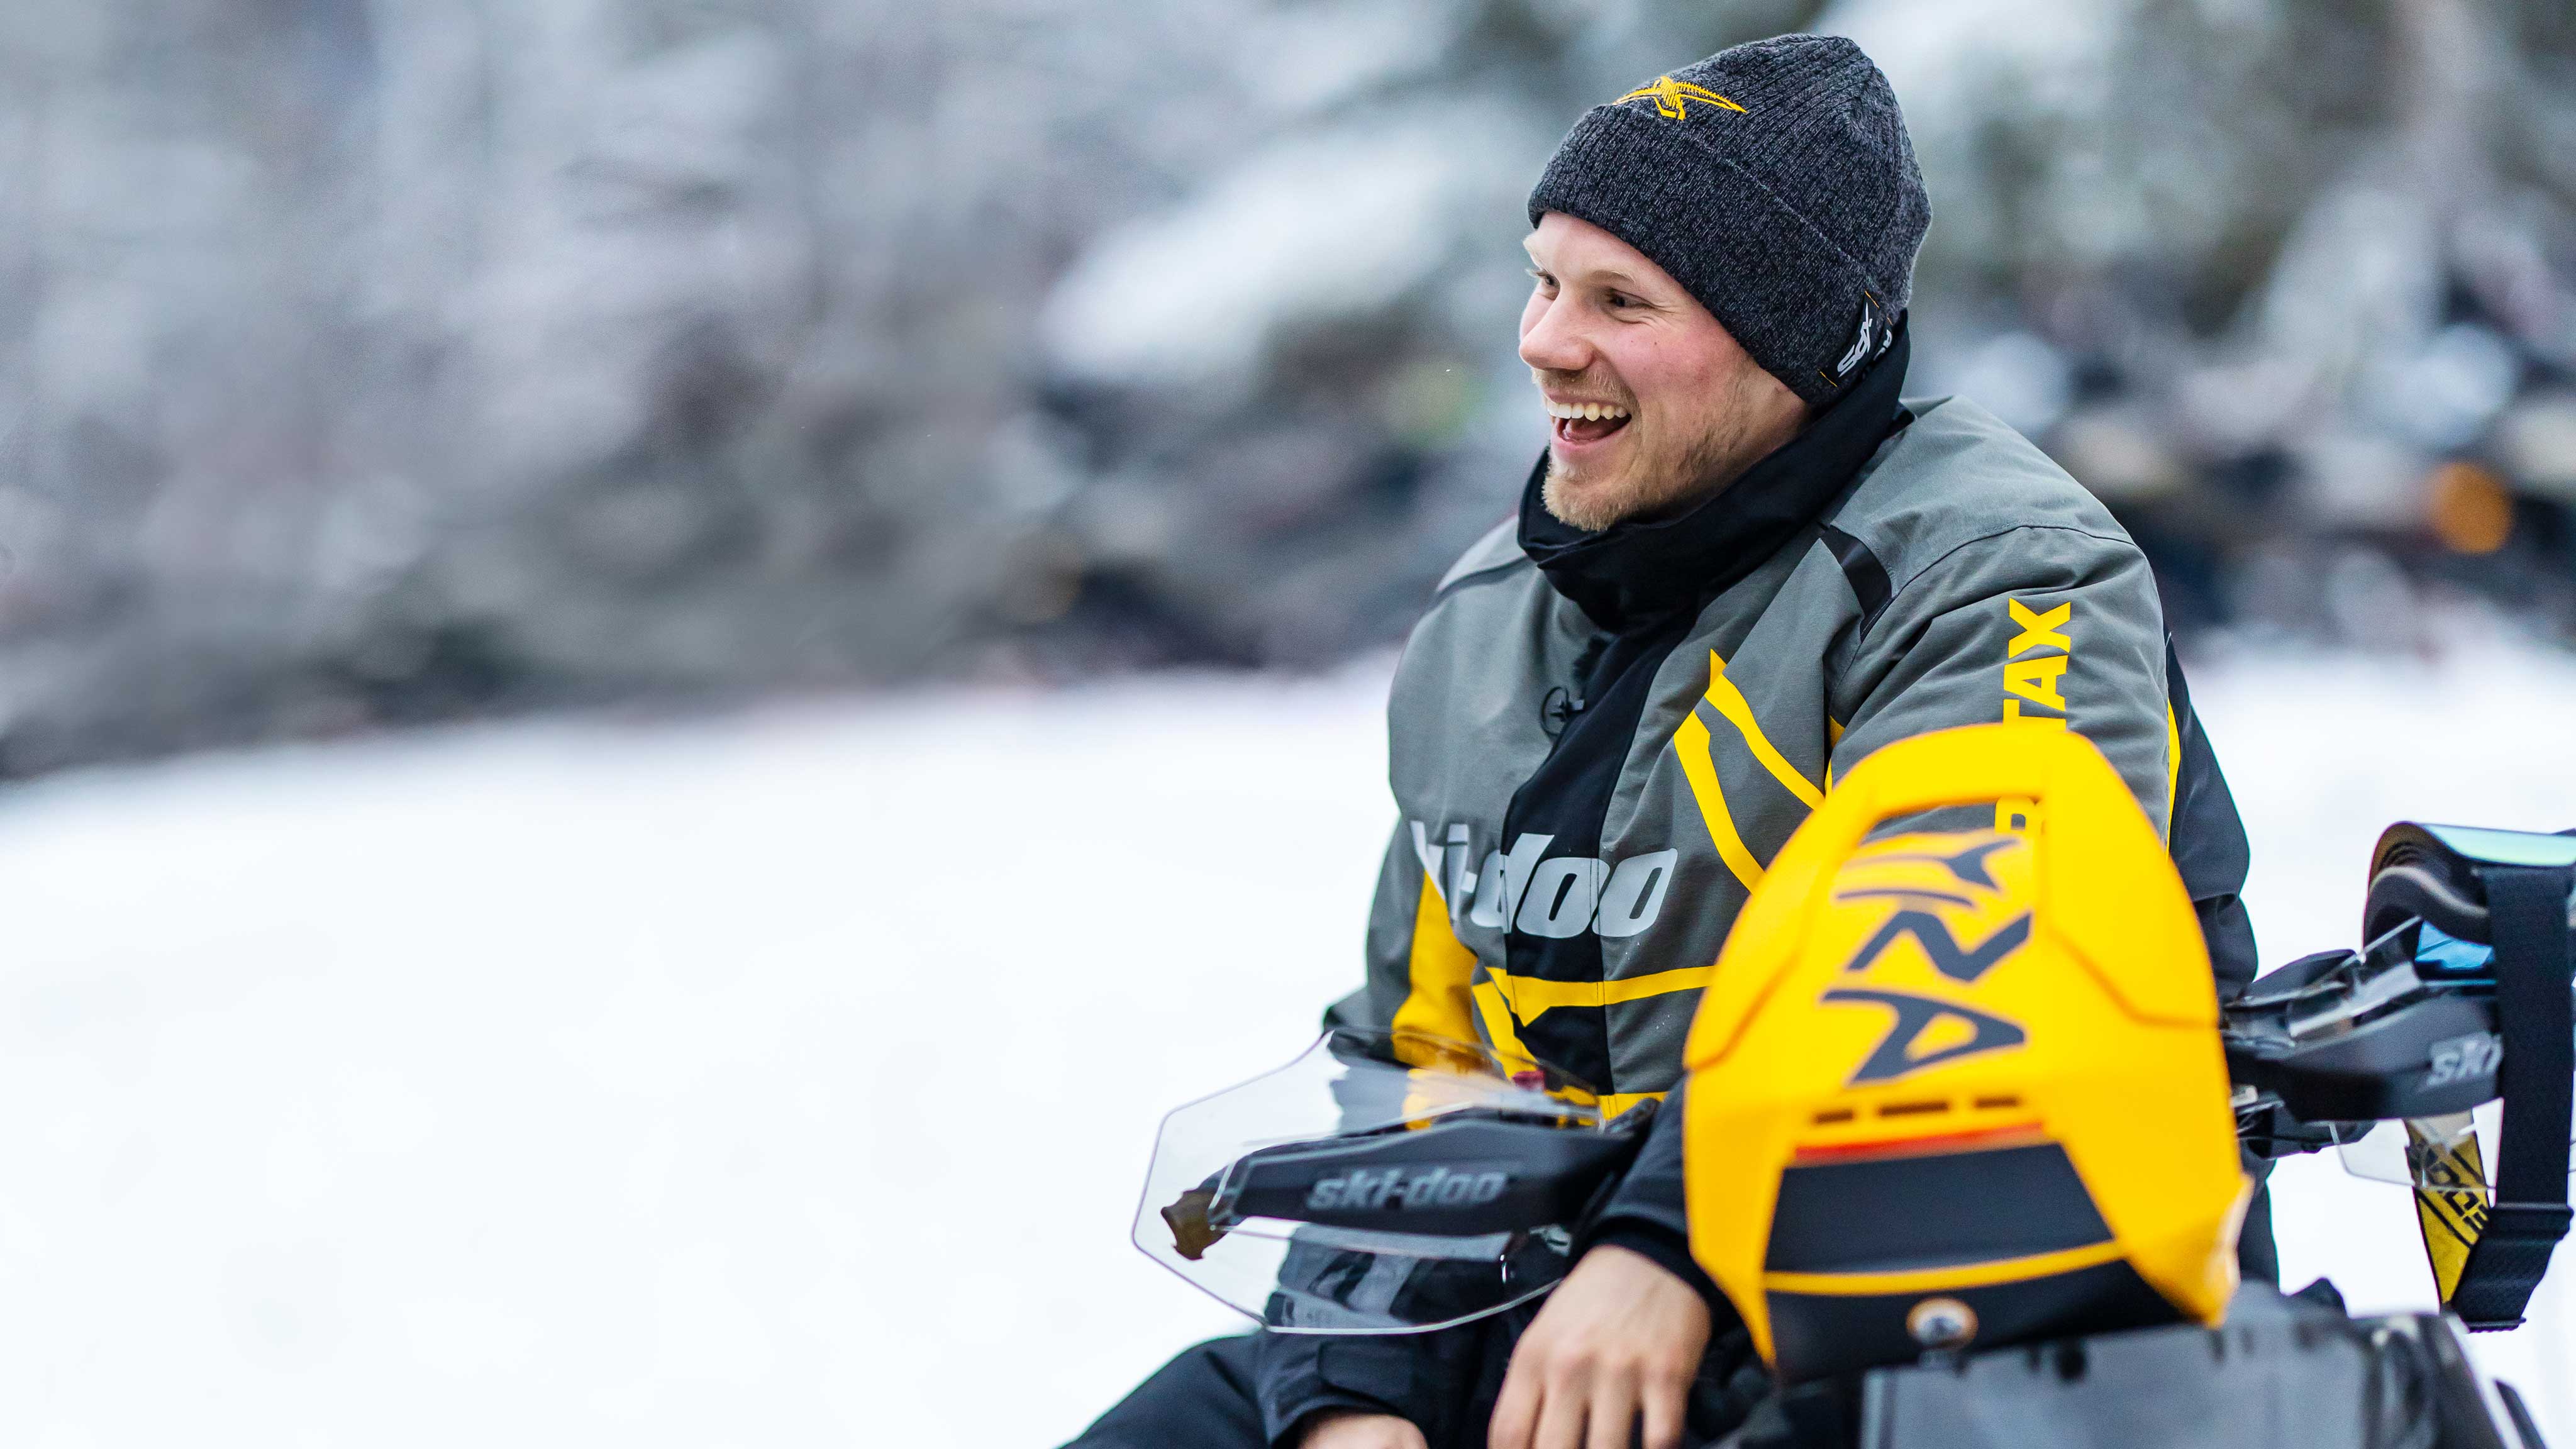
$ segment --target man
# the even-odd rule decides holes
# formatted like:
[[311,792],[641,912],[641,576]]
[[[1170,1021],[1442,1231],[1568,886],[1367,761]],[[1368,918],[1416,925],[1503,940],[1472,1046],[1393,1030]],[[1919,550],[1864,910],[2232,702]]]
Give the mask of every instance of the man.
[[[1880,71],[1848,40],[1795,35],[1728,50],[1591,110],[1567,136],[1530,197],[1532,288],[1519,344],[1554,429],[1518,512],[1453,566],[1403,653],[1390,702],[1391,778],[1401,812],[1368,931],[1369,979],[1330,1019],[1481,1039],[1569,1070],[1622,1109],[1674,1086],[1686,1027],[1729,927],[1764,867],[1840,772],[1886,743],[1931,729],[1999,720],[2080,731],[2103,750],[2168,837],[2196,901],[2224,989],[2253,975],[2253,941],[2240,905],[2246,840],[2175,669],[2148,563],[2104,508],[2033,446],[1965,399],[1900,404],[1911,271],[1930,213],[1896,101]],[[1677,1132],[1659,1131],[1567,1278],[1539,1307],[1436,1335],[1377,1338],[1254,1335],[1187,1352],[1092,1428],[1078,1445],[1275,1445],[1311,1449],[1627,1449],[1668,1449],[1723,1433],[1766,1388],[1732,1313],[1690,1259],[1682,1231]],[[2257,1226],[2247,1250],[2259,1272],[2269,1233]]]

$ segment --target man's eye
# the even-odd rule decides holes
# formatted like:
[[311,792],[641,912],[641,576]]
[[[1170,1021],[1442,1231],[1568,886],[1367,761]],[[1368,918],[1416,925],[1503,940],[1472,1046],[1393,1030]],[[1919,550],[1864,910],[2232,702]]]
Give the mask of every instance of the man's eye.
[[1627,307],[1634,304],[1634,299],[1616,292],[1612,292],[1605,295],[1605,305],[1614,309]]
[[1552,275],[1540,270],[1531,269],[1527,272],[1542,289],[1552,289],[1555,285],[1555,280]]

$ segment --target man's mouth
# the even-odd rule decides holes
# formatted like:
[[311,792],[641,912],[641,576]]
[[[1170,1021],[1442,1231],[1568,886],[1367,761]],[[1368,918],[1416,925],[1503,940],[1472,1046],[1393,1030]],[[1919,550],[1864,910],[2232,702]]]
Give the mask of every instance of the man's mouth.
[[1591,443],[1606,438],[1626,426],[1630,420],[1630,412],[1620,405],[1594,402],[1562,402],[1548,398],[1545,404],[1551,418],[1554,436],[1559,441],[1571,443]]

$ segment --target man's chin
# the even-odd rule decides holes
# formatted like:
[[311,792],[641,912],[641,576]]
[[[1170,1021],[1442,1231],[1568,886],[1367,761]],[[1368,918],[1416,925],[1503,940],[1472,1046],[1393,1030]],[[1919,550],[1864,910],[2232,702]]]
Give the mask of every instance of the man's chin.
[[1637,511],[1639,500],[1632,480],[1621,474],[1572,478],[1552,463],[1541,489],[1541,502],[1550,515],[1566,525],[1588,532],[1602,532]]

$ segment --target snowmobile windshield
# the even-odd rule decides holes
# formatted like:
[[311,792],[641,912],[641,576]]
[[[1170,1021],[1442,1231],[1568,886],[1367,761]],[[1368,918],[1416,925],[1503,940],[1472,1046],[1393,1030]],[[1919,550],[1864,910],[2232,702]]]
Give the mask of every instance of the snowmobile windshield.
[[2460,1211],[2480,1213],[2495,1200],[2493,1174],[2502,1113],[2500,1104],[2490,1102],[2471,1112],[2395,1120],[2352,1126],[2357,1135],[2336,1145],[2337,1156],[2345,1172],[2354,1177],[2448,1196]]
[[1639,1132],[1610,1127],[1591,1088],[1537,1062],[1422,1033],[1338,1029],[1279,1069],[1171,1112],[1161,1128],[1131,1236],[1141,1250],[1195,1286],[1278,1331],[1323,1333],[1425,1332],[1501,1311],[1552,1288],[1570,1266],[1573,1236],[1585,1209],[1632,1157]]
[[2489,1193],[2483,1149],[2476,1128],[2474,1113],[2459,1114],[2374,1123],[2360,1136],[2337,1147],[2338,1157],[2347,1174],[2367,1180],[2437,1190],[2464,1191],[2485,1198]]

